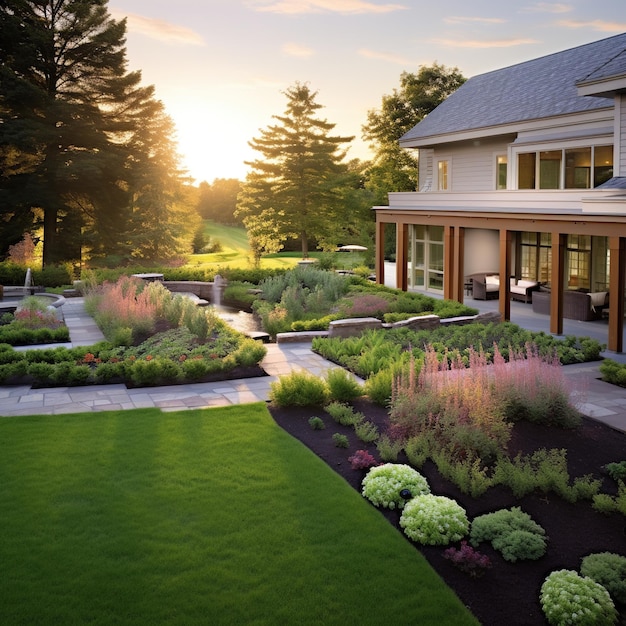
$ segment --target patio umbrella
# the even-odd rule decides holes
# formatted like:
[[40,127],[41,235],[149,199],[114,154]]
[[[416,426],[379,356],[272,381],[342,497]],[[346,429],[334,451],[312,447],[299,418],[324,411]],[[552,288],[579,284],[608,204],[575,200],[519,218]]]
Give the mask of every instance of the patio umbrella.
[[363,251],[367,250],[367,247],[359,245],[345,245],[339,247],[338,250],[343,251]]

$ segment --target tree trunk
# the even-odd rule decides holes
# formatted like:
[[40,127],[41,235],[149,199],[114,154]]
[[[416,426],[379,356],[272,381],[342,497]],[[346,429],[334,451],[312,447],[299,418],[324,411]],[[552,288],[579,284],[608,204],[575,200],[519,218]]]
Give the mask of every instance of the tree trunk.
[[302,254],[302,258],[304,259],[308,259],[309,255],[308,244],[308,240],[306,231],[302,231],[301,234]]
[[57,252],[56,248],[57,236],[57,220],[58,210],[55,208],[47,208],[44,210],[43,233],[43,250],[42,261],[43,267],[54,265],[57,259]]

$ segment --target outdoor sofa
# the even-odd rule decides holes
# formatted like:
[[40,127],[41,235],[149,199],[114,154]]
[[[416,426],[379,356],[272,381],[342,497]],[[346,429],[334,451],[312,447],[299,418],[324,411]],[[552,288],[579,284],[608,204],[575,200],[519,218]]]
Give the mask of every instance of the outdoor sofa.
[[[476,274],[471,276],[472,284],[472,294],[475,299],[484,300],[495,299],[499,299],[500,280],[498,274],[488,273],[483,274]],[[511,277],[509,287],[511,298],[517,300],[528,303],[532,302],[532,294],[540,288],[539,282]]]
[[[589,321],[602,319],[603,315],[609,304],[609,292],[586,292],[582,290],[566,290],[563,295],[563,318],[581,321]],[[532,300],[533,312],[541,314],[550,314],[551,291],[543,287],[541,290],[534,292]]]

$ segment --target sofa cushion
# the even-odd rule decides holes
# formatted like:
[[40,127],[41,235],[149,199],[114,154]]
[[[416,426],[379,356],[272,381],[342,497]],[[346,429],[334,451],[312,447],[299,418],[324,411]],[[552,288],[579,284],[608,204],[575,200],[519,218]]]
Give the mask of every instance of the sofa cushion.
[[518,287],[527,288],[532,288],[537,286],[539,284],[535,281],[527,280],[522,280],[517,281],[517,285]]

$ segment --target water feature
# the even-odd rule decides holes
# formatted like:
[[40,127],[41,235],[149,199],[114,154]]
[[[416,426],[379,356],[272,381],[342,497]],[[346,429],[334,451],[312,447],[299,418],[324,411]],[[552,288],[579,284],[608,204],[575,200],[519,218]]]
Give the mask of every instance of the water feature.
[[26,293],[30,292],[30,296],[34,294],[34,285],[33,281],[31,268],[28,268],[26,272],[24,287]]
[[212,289],[212,305],[218,310],[221,305],[222,290],[224,286],[222,277],[217,273],[214,278]]

